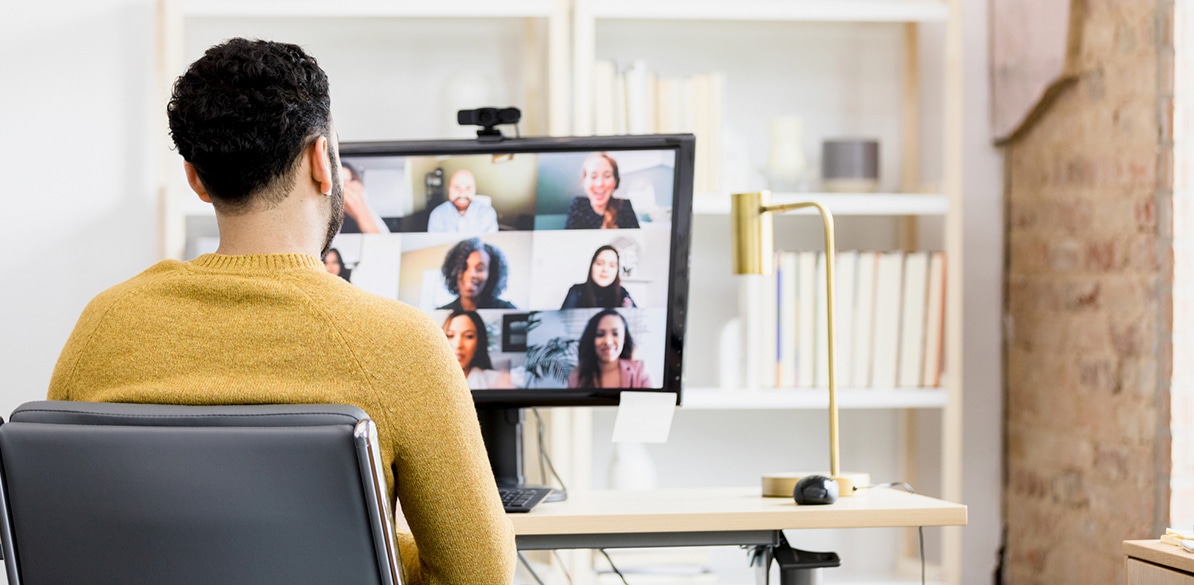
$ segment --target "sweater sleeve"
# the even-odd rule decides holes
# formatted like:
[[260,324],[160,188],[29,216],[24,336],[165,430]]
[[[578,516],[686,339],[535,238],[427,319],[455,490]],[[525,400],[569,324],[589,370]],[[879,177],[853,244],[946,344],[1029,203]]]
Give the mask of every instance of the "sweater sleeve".
[[414,585],[469,584],[486,585],[511,583],[516,559],[513,530],[501,504],[485,450],[474,405],[464,377],[441,330],[428,319],[418,319],[402,336],[403,347],[419,357],[412,362],[418,370],[388,373],[396,377],[388,383],[401,385],[391,399],[402,402],[386,409],[389,417],[384,426],[391,430],[391,447],[394,453],[393,473],[398,499],[412,533],[400,536],[399,548],[408,583]]

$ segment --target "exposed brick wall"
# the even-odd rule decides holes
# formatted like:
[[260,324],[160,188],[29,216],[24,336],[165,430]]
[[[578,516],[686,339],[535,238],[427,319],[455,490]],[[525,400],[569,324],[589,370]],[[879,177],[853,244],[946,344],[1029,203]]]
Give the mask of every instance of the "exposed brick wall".
[[1172,102],[1172,66],[1164,57],[1172,52],[1173,0],[1074,0],[1081,17],[1080,76],[1059,95],[1034,125],[1006,147],[1008,208],[1007,468],[1004,511],[1008,530],[1006,580],[1012,584],[1123,583],[1121,540],[1156,537],[1169,512],[1169,391],[1173,344],[1173,279],[1171,129],[1165,104]]

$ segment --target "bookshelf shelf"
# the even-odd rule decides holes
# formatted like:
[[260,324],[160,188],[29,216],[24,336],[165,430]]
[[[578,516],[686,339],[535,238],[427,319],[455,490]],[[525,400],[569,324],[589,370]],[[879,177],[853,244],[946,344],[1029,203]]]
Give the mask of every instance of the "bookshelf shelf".
[[550,17],[554,0],[515,0],[500,2],[487,2],[476,0],[443,0],[432,3],[409,0],[343,0],[333,3],[310,0],[183,0],[180,4],[181,13],[187,17],[232,18],[267,18],[290,17],[324,18],[337,17],[452,18],[495,18]]
[[[828,406],[828,391],[823,388],[777,388],[755,389],[723,388],[685,388],[682,400],[682,408],[686,410],[825,410]],[[940,388],[911,388],[889,389],[867,388],[838,388],[838,409],[943,409],[947,403],[947,392]]]
[[814,22],[944,22],[949,16],[948,5],[943,1],[931,0],[752,0],[733,2],[721,0],[654,0],[650,2],[635,0],[604,0],[593,5],[593,17],[600,19],[681,20],[799,21]]
[[[947,195],[931,194],[867,194],[823,193],[773,193],[772,203],[779,204],[800,201],[815,201],[826,205],[834,215],[893,216],[944,216],[950,208]],[[728,194],[701,194],[694,197],[694,213],[698,215],[730,215],[730,198]],[[789,213],[793,215],[814,215],[818,213],[813,209],[804,209]]]

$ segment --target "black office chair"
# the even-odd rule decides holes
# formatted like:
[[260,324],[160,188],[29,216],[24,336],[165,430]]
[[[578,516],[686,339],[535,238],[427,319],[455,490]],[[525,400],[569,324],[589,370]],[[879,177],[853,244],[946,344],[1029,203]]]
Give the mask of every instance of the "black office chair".
[[66,584],[320,584],[337,583],[397,585],[402,581],[374,424],[360,408],[336,405],[190,406],[86,403],[45,401],[24,404],[0,428],[0,536],[10,585]]

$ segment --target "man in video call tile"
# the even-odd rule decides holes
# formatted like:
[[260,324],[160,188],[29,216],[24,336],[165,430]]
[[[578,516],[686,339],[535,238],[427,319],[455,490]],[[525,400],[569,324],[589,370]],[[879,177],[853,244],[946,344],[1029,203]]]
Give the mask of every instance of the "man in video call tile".
[[488,233],[498,231],[497,216],[488,196],[476,194],[476,181],[472,172],[464,168],[453,173],[449,182],[448,200],[435,207],[429,215],[427,232],[470,233]]

